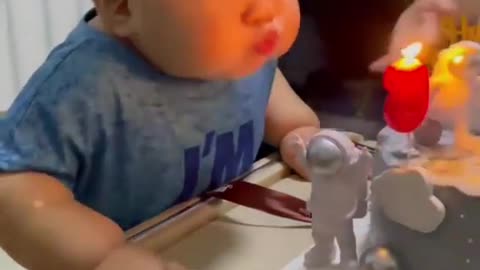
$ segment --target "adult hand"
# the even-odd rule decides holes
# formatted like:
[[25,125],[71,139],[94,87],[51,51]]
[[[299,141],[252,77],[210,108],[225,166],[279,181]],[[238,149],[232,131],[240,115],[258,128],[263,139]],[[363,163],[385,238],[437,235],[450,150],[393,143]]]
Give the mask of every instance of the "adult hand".
[[429,54],[429,51],[436,47],[441,42],[441,35],[440,31],[441,17],[445,15],[455,14],[458,8],[457,0],[415,0],[415,2],[411,5],[401,14],[393,30],[389,47],[386,54],[382,57],[374,62],[370,66],[370,70],[374,72],[382,72],[391,64],[401,57],[401,50],[410,44],[417,42],[422,42],[424,48],[420,57],[423,58]]

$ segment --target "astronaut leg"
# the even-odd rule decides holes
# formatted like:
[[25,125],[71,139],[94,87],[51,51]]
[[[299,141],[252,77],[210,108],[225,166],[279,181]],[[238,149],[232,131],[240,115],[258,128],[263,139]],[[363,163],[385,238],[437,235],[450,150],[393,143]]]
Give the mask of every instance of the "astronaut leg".
[[356,242],[356,237],[354,231],[353,223],[353,219],[350,219],[345,221],[345,222],[337,236],[337,242],[340,249],[340,259],[341,263],[349,263],[353,261],[357,261]]
[[331,265],[336,253],[336,249],[334,243],[335,237],[333,232],[319,231],[314,230],[313,233],[314,246],[305,254],[304,261],[304,266],[308,269],[313,269],[325,266]]
[[353,219],[360,219],[364,218],[367,214],[368,210],[368,200],[367,195],[369,190],[369,186],[366,180],[364,184],[359,185],[359,189],[358,194],[359,194],[355,212],[353,216]]

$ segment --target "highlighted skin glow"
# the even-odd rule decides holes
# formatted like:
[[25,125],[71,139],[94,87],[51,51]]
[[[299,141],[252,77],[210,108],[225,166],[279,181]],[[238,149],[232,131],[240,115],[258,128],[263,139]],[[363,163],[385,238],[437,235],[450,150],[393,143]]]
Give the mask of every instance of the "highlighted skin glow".
[[34,200],[33,203],[33,207],[37,209],[40,208],[44,207],[45,204],[44,201],[40,200]]

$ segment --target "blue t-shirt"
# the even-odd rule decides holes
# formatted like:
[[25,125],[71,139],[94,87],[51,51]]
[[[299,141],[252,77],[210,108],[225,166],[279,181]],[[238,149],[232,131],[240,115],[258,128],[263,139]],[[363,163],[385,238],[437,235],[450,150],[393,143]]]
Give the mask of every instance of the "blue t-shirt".
[[117,222],[125,230],[160,213],[174,204],[188,199],[208,190],[221,186],[250,168],[263,139],[265,114],[276,67],[275,61],[268,63],[254,75],[237,81],[205,81],[181,79],[168,76],[157,71],[133,50],[114,39],[94,29],[83,19],[64,42],[52,51],[45,62],[35,73],[17,98],[4,119],[0,120],[0,172],[36,171],[46,173],[57,178],[73,192],[77,200]]

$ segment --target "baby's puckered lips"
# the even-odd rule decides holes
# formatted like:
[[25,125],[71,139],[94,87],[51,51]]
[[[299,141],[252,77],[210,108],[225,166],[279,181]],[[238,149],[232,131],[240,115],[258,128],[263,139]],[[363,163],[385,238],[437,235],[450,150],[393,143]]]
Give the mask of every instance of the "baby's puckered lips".
[[274,53],[278,45],[279,41],[279,32],[276,30],[272,29],[265,33],[260,41],[254,45],[254,48],[255,52],[263,56],[269,56],[273,53]]

